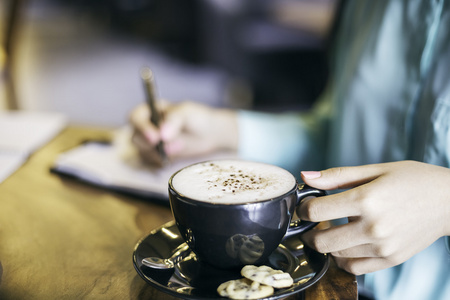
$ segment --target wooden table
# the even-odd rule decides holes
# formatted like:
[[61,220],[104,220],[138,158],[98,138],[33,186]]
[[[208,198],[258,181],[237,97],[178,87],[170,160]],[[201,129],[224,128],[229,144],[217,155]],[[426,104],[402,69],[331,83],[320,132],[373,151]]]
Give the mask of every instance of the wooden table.
[[[171,220],[172,216],[168,206],[141,200],[117,194],[50,173],[49,168],[59,153],[77,145],[87,139],[106,139],[110,137],[109,130],[80,128],[68,128],[51,142],[33,155],[20,169],[0,185],[0,299],[175,299],[146,284],[137,274],[132,264],[132,252],[138,240],[146,235],[153,229]],[[324,277],[303,294],[289,297],[288,299],[357,299],[357,289],[355,277],[339,269],[332,265]]]

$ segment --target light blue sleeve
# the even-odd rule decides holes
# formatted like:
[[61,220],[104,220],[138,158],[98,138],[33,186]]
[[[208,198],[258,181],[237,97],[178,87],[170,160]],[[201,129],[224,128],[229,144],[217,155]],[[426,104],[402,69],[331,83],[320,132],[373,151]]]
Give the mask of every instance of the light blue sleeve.
[[326,113],[324,113],[323,105],[318,105],[308,113],[281,113],[277,114],[248,111],[240,111],[238,115],[239,129],[239,155],[244,159],[260,161],[280,166],[290,171],[298,178],[301,170],[319,170],[323,168],[324,162],[324,156],[327,137]]
[[391,300],[402,299],[428,299],[445,300],[450,299],[450,257],[445,245],[448,241],[447,236],[439,239],[422,251],[418,253],[402,264],[372,273],[366,274],[364,283],[369,290],[373,291],[375,299]]

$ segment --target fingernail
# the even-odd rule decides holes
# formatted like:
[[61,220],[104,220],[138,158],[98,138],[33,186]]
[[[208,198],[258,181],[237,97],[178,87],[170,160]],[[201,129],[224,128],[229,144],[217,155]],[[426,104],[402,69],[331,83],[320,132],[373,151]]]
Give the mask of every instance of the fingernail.
[[321,176],[321,172],[319,171],[302,171],[301,173],[304,178],[309,179],[315,179],[320,177]]

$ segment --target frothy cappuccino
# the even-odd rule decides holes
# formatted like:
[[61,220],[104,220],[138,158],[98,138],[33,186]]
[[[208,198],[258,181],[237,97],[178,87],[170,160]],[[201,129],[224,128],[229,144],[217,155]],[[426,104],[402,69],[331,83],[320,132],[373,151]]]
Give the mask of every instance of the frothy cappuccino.
[[262,163],[236,160],[218,160],[195,164],[183,169],[173,176],[171,183],[174,189],[180,194],[195,200],[217,203],[241,203],[252,202],[270,199],[285,194],[294,188],[296,184],[296,179],[291,173],[279,167]]

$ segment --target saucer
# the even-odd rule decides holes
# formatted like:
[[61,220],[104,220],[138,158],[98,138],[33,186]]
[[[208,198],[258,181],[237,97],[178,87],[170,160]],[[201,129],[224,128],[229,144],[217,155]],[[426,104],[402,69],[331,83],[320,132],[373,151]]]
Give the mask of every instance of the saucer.
[[[177,228],[174,220],[153,231],[149,235],[138,242],[133,253],[133,264],[138,274],[150,285],[168,294],[185,299],[224,299],[215,291],[219,285],[227,280],[242,278],[239,270],[222,270],[200,262],[193,253],[177,264],[175,268],[167,270],[150,268],[142,264],[142,259],[149,257],[169,258],[184,241]],[[265,264],[275,269],[290,273],[295,283],[290,288],[276,289],[274,294],[266,299],[277,299],[297,293],[309,287],[318,281],[325,273],[329,266],[329,256],[315,251],[305,246],[298,237],[294,236],[283,241],[277,249],[270,255],[268,260]]]

